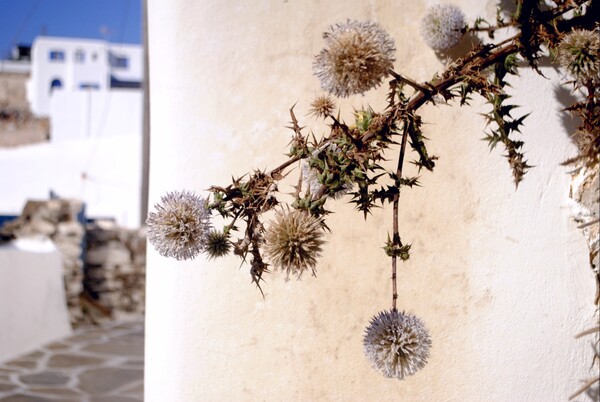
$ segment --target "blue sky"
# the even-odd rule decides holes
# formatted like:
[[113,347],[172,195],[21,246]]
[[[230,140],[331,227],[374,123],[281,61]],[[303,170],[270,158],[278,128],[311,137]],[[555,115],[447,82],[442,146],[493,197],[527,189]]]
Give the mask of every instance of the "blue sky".
[[36,36],[40,35],[102,39],[106,39],[112,42],[123,43],[141,43],[141,0],[0,0],[0,59],[7,58],[13,44],[30,44]]

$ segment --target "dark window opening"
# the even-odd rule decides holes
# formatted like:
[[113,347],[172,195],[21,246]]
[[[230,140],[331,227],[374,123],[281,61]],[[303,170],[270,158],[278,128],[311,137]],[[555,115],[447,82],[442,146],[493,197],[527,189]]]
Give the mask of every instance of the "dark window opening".
[[51,93],[54,89],[61,88],[62,88],[62,82],[61,80],[56,78],[51,81],[50,87],[50,91]]
[[80,83],[79,86],[80,89],[89,89],[98,90],[100,89],[100,85],[97,83]]
[[111,67],[116,68],[124,68],[124,69],[128,68],[128,58],[124,56],[119,56],[112,54],[114,53],[109,53],[109,63]]
[[84,63],[85,61],[85,52],[82,50],[80,49],[75,52],[75,56],[74,58],[76,63]]
[[49,59],[52,61],[61,61],[61,62],[65,60],[65,55],[64,51],[58,50],[51,50],[49,53]]

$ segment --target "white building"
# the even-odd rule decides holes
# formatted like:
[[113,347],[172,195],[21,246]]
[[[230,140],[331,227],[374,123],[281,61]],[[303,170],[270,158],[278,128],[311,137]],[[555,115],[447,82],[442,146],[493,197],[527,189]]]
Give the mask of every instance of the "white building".
[[100,91],[118,88],[140,88],[140,83],[143,75],[142,54],[142,48],[138,45],[113,44],[99,40],[45,37],[39,37],[34,41],[31,51],[32,64],[31,75],[27,90],[32,112],[38,116],[49,116],[51,94],[58,89],[63,89],[67,91],[95,90]]

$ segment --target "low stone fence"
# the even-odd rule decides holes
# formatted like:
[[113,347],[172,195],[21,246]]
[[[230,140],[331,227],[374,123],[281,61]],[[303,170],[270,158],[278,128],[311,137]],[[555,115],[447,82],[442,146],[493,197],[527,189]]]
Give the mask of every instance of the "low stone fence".
[[[84,274],[83,285],[86,298],[84,302],[94,301],[92,305],[101,306],[97,313],[103,313],[118,319],[125,319],[138,317],[144,313],[145,297],[146,238],[144,229],[132,230],[124,229],[109,221],[97,221],[86,226],[86,253],[84,259]],[[96,319],[102,319],[101,315]]]
[[144,229],[133,230],[122,228],[111,221],[94,221],[87,224],[84,213],[84,205],[78,200],[54,199],[42,201],[28,201],[20,217],[5,224],[0,230],[4,236],[23,238],[43,236],[51,239],[61,253],[67,304],[71,322],[74,327],[116,319],[138,318],[144,313],[146,240]]

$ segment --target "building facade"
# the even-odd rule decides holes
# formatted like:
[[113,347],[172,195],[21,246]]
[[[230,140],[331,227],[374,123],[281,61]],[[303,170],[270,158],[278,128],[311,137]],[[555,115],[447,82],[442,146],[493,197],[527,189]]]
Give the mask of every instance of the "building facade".
[[143,75],[142,56],[142,49],[140,45],[118,44],[113,44],[100,40],[45,37],[38,37],[34,42],[31,49],[32,64],[31,69],[31,76],[27,86],[28,99],[33,113],[38,116],[50,116],[50,100],[54,91],[63,89],[70,92],[87,91],[106,91],[115,88],[140,88],[140,83]]

